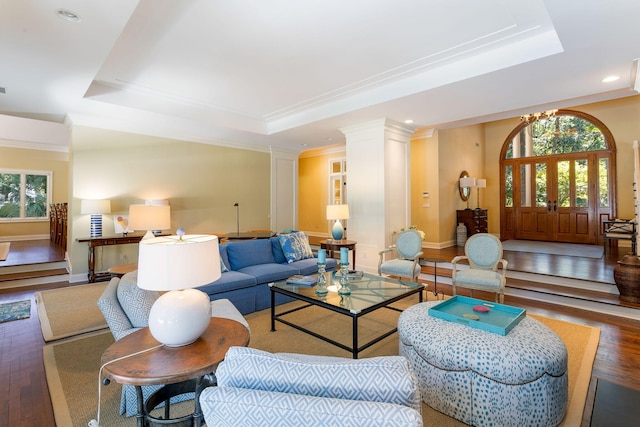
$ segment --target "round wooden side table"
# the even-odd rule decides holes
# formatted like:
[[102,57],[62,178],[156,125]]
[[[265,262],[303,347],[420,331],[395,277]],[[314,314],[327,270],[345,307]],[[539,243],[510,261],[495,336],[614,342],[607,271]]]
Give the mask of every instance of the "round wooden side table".
[[[166,347],[152,337],[148,328],[141,329],[117,341],[107,348],[102,356],[103,374],[107,379],[123,384],[135,386],[138,399],[137,405],[138,409],[137,422],[138,427],[175,424],[201,426],[203,417],[199,401],[200,392],[208,384],[203,377],[214,372],[217,366],[224,358],[226,353],[231,346],[246,346],[249,341],[249,332],[245,326],[235,321],[228,319],[212,317],[208,328],[194,343],[179,347]],[[176,395],[188,392],[195,392],[195,405],[193,414],[170,421],[168,404],[165,410],[165,419],[157,419],[149,415],[142,397],[142,389],[143,385],[163,385],[174,391]],[[162,397],[158,403],[173,396],[160,390]]]

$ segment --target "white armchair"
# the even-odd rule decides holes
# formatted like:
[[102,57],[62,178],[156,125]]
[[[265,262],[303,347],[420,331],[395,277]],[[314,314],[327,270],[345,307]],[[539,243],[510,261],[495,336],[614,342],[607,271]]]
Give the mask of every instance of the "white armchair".
[[200,397],[201,406],[207,425],[238,427],[245,426],[358,426],[422,426],[421,398],[417,383],[405,358],[401,356],[389,356],[355,360],[346,358],[282,353],[275,354],[244,347],[231,347],[216,372],[218,386],[205,388]]
[[[465,256],[457,256],[451,261],[453,266],[452,273],[452,292],[455,297],[456,293],[456,287],[462,287],[470,289],[473,297],[473,289],[494,292],[496,302],[504,303],[504,290],[506,282],[506,271],[508,262],[502,258],[503,252],[502,245],[499,239],[492,234],[484,233],[478,233],[471,236],[465,243]],[[460,269],[458,263],[466,259],[469,263],[469,268],[465,269]],[[500,264],[501,270],[497,271]]]
[[[378,275],[383,275],[383,274],[407,278],[412,281],[416,282],[421,270],[419,259],[423,255],[422,248],[422,237],[418,231],[412,229],[408,229],[399,233],[396,239],[395,245],[379,252]],[[385,255],[393,251],[395,249],[399,256],[395,259],[385,260]]]

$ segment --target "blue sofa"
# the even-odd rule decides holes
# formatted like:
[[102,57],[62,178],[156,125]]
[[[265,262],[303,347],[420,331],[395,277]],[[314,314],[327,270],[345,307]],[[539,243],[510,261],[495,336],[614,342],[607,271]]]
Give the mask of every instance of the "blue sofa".
[[[272,237],[268,239],[263,239],[235,241],[219,245],[220,257],[226,268],[219,279],[211,283],[197,288],[209,295],[211,300],[229,299],[243,315],[270,307],[270,293],[268,284],[277,281],[284,280],[296,274],[307,275],[317,273],[317,258],[307,258],[288,263],[278,237]],[[335,270],[338,261],[327,257],[326,266],[327,271]],[[281,304],[290,300],[281,295],[277,295],[276,304]]]

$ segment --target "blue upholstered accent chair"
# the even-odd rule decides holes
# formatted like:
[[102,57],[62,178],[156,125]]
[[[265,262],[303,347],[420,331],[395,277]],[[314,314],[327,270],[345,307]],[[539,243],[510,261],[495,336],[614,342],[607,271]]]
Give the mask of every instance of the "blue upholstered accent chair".
[[[421,270],[419,259],[423,254],[422,249],[422,238],[419,232],[412,229],[401,231],[397,236],[395,244],[389,248],[379,252],[378,275],[389,275],[407,278],[412,281],[416,282]],[[385,254],[390,253],[395,249],[399,257],[385,261]]]
[[[452,287],[453,295],[456,296],[456,287],[462,287],[470,289],[473,297],[473,289],[491,292],[495,292],[495,298],[496,302],[503,303],[504,299],[504,290],[506,282],[506,271],[508,262],[502,258],[503,252],[502,244],[498,238],[491,234],[485,233],[478,233],[471,236],[465,243],[465,256],[457,256],[451,261],[453,266],[452,273]],[[460,269],[458,263],[463,260],[467,260],[469,264],[469,268],[465,269]],[[498,272],[499,264],[501,268]]]
[[387,356],[354,360],[345,358],[284,353],[275,354],[246,347],[231,347],[216,371],[218,386],[205,388],[200,397],[201,406],[207,425],[242,426],[368,426],[422,426],[421,397],[417,382],[405,358],[401,356]]
[[[148,318],[151,307],[159,296],[157,292],[140,289],[137,285],[137,271],[125,274],[122,278],[112,278],[97,303],[115,340],[118,340],[140,329],[148,326]],[[243,324],[249,329],[249,325],[241,314],[229,300],[222,299],[211,302],[212,317],[228,318]],[[130,417],[137,414],[137,396],[134,386],[124,385],[122,391],[120,413]],[[145,401],[154,392],[162,386],[143,386],[142,390]],[[169,401],[173,403],[194,399],[194,393],[175,396]]]

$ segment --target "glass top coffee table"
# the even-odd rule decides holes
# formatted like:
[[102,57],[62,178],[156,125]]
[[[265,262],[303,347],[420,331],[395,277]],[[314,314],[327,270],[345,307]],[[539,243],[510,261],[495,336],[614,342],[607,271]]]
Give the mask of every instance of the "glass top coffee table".
[[[301,286],[289,284],[284,281],[269,284],[271,293],[271,331],[275,331],[276,322],[280,322],[348,351],[352,353],[353,358],[357,359],[358,353],[396,332],[398,328],[394,328],[359,346],[358,341],[358,319],[367,314],[379,309],[384,308],[398,311],[402,310],[390,306],[390,304],[418,293],[418,302],[422,302],[422,296],[423,284],[380,276],[365,274],[360,278],[351,278],[349,286],[351,290],[351,295],[341,295],[337,292],[339,280],[334,271],[326,273],[329,292],[323,296],[315,294],[316,286]],[[289,314],[309,307],[320,307],[352,318],[352,327],[353,333],[352,346],[346,345],[296,324],[283,318]],[[275,294],[282,294],[308,304],[276,314]]]

